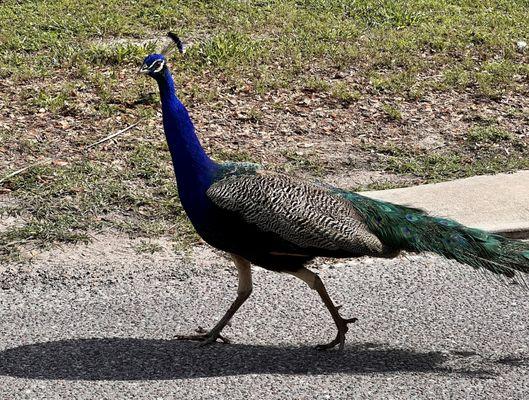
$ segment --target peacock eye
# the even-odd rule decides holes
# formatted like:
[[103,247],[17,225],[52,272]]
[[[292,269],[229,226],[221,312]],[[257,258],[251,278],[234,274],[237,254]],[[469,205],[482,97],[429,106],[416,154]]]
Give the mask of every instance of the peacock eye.
[[162,69],[164,64],[163,60],[157,60],[152,64],[151,69],[154,72],[158,72]]

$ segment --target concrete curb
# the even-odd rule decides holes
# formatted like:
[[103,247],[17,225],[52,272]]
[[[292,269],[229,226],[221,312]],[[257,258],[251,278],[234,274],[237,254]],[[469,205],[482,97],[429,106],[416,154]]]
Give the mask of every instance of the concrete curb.
[[406,188],[377,191],[361,192],[366,196],[398,204],[407,205],[423,209],[434,215],[450,218],[468,226],[502,234],[512,238],[529,239],[529,171],[521,171],[511,174],[500,174],[489,176],[479,176],[435,184],[429,184]]

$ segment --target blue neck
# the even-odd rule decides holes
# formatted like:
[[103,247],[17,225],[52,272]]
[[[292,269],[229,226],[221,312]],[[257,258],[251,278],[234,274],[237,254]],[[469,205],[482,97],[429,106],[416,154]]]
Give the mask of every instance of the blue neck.
[[206,202],[205,192],[211,184],[215,172],[217,168],[217,164],[209,158],[203,149],[195,133],[193,124],[185,107],[176,96],[173,80],[169,70],[165,67],[163,75],[156,77],[159,87],[162,105],[164,131],[171,155],[178,186],[180,198],[185,210],[193,222],[193,215],[200,215],[201,208]]

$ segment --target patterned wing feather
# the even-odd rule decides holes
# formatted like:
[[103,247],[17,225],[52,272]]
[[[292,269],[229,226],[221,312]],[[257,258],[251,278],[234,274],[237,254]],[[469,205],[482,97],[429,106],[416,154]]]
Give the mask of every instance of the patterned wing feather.
[[238,214],[249,224],[256,226],[261,231],[272,232],[289,242],[301,248],[321,249],[330,252],[334,251],[345,252],[355,255],[380,255],[389,251],[372,232],[371,233],[362,218],[350,202],[322,187],[286,176],[272,173],[258,173],[251,175],[230,176],[213,184],[207,191],[207,195],[218,207]]

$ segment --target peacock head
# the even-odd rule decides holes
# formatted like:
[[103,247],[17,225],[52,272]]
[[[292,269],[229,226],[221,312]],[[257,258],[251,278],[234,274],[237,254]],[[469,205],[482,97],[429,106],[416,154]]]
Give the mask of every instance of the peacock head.
[[183,53],[183,45],[178,36],[171,32],[168,32],[167,36],[172,40],[160,53],[156,53],[148,55],[144,60],[139,72],[146,74],[154,78],[162,76],[167,68],[166,63],[166,58],[175,48],[181,53]]
[[154,78],[163,74],[164,69],[168,68],[166,66],[166,60],[164,55],[155,53],[156,54],[151,54],[147,56],[144,60],[143,64],[140,69],[139,72],[150,76]]

